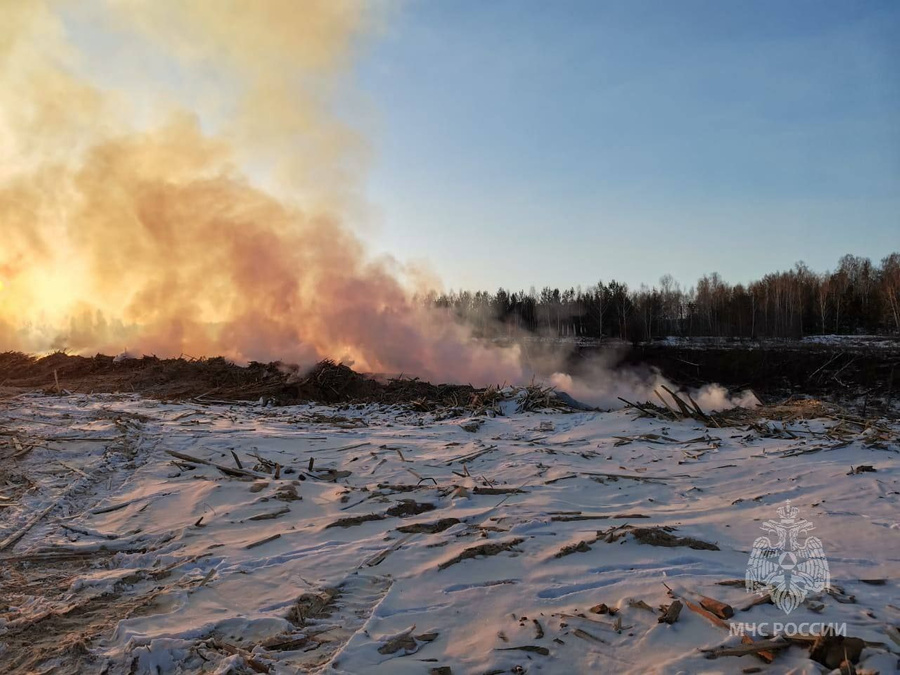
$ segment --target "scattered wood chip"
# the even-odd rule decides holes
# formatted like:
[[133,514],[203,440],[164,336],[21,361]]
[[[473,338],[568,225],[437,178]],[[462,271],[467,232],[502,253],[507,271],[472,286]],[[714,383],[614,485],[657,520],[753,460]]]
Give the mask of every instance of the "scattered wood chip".
[[201,464],[213,467],[225,474],[234,477],[247,477],[255,479],[267,479],[266,475],[251,471],[221,465],[214,462],[172,450],[165,450],[166,453],[179,459],[197,464]]
[[591,548],[587,541],[582,540],[574,544],[570,544],[563,547],[554,555],[555,558],[559,558],[578,552],[589,552]]
[[399,503],[389,508],[386,512],[387,516],[404,518],[417,515],[434,510],[436,508],[434,504],[430,503],[420,503],[410,499],[404,499]]
[[338,527],[342,528],[353,527],[368,522],[381,520],[385,519],[385,515],[377,513],[371,513],[355,516],[350,516],[339,519],[327,525],[326,529]]
[[846,475],[857,475],[862,473],[873,472],[878,471],[871,465],[860,465],[856,467],[851,467],[851,471]]
[[412,633],[415,629],[415,624],[404,631],[388,638],[378,649],[379,653],[385,655],[394,654],[402,649],[405,654],[411,654],[418,650],[418,645]]
[[734,647],[719,647],[708,649],[701,649],[701,652],[705,654],[706,658],[713,659],[723,656],[741,656],[751,654],[757,655],[763,652],[770,652],[777,649],[782,649],[790,646],[790,642],[780,637],[772,639],[759,641],[752,644],[744,644]]
[[409,533],[423,533],[432,534],[441,532],[461,522],[458,518],[444,518],[439,520],[427,523],[416,523],[402,526],[397,528],[398,532]]
[[530,645],[526,645],[522,646],[501,648],[496,648],[496,651],[523,651],[540,654],[541,655],[548,656],[550,653],[546,647]]
[[474,558],[480,556],[491,556],[496,555],[502,552],[511,550],[517,545],[523,542],[525,538],[517,538],[503,542],[491,542],[468,548],[452,558],[438,565],[438,569],[442,570],[468,559]]
[[317,619],[326,618],[331,615],[334,602],[340,595],[339,588],[325,588],[318,592],[302,594],[295,602],[288,614],[287,619],[297,627],[303,627],[307,625],[310,619]]
[[564,515],[555,516],[551,517],[551,521],[558,522],[568,522],[590,520],[601,520],[622,519],[626,520],[639,519],[646,519],[651,517],[649,516],[635,513],[633,514],[617,514],[613,515],[595,514],[586,514]]
[[630,533],[636,541],[642,544],[665,547],[679,547],[684,546],[696,550],[710,550],[719,551],[719,547],[714,544],[690,537],[681,537],[670,534],[677,528],[665,526],[643,528],[627,526],[621,527],[616,526],[601,533],[601,537],[608,543],[613,543]]

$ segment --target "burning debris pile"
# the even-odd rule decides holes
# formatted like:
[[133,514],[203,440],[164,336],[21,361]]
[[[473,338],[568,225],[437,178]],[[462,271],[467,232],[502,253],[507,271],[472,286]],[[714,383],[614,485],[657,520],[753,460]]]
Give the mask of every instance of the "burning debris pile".
[[240,367],[222,358],[198,359],[183,358],[161,359],[154,356],[145,356],[141,358],[124,358],[101,355],[86,357],[58,352],[41,358],[16,352],[0,353],[0,387],[11,391],[40,389],[54,393],[116,393],[139,393],[146,396],[163,399],[211,398],[225,400],[250,400],[272,395],[285,385],[286,377],[275,364],[252,363],[247,367]]
[[154,356],[123,358],[100,355],[92,357],[73,356],[60,352],[41,358],[14,352],[0,353],[0,391],[11,393],[27,390],[41,390],[47,393],[135,393],[164,400],[192,399],[199,402],[270,401],[282,405],[310,402],[329,404],[362,404],[405,405],[422,412],[440,411],[444,418],[466,415],[492,416],[505,414],[504,402],[514,401],[513,410],[572,410],[577,402],[549,387],[538,385],[477,388],[460,384],[432,384],[416,378],[399,377],[383,379],[367,376],[333,360],[323,360],[307,372],[278,362],[265,364],[254,362],[243,368],[222,358],[200,359],[161,359]]
[[343,364],[338,364],[331,360],[323,360],[304,376],[294,369],[289,376],[286,392],[297,400],[308,400],[332,403],[347,402],[358,403],[409,404],[418,409],[429,410],[469,400],[477,390],[470,385],[442,384],[436,385],[413,378],[396,377],[382,380],[360,374]]

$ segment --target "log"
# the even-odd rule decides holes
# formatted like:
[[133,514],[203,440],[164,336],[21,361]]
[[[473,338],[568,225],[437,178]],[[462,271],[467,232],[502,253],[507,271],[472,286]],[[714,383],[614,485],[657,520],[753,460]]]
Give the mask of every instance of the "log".
[[731,606],[727,604],[706,596],[700,596],[699,602],[702,607],[722,619],[727,619],[734,616],[734,610]]
[[683,603],[678,600],[674,600],[666,609],[662,616],[658,617],[658,623],[674,624],[677,620],[683,607]]

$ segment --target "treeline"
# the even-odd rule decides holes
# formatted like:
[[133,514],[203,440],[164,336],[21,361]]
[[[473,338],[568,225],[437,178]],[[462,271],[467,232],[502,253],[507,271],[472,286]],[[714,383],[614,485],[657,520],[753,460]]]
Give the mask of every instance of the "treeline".
[[876,265],[866,258],[845,254],[834,272],[814,273],[802,261],[788,271],[772,273],[747,285],[726,283],[717,273],[703,276],[693,288],[683,288],[669,274],[661,278],[657,286],[633,289],[615,280],[586,288],[548,288],[514,292],[501,288],[496,293],[463,291],[425,296],[424,303],[448,309],[473,326],[481,337],[502,337],[520,330],[560,337],[613,337],[636,342],[664,336],[705,336],[747,338],[797,338],[817,334],[900,334],[900,253],[893,253]]

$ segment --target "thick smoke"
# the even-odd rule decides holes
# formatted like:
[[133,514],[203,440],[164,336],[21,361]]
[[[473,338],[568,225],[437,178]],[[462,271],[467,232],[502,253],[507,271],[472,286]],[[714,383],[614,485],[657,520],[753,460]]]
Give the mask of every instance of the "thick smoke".
[[[634,402],[650,401],[658,405],[664,403],[659,397],[666,397],[665,388],[676,392],[681,388],[662,375],[658,370],[648,367],[617,367],[620,356],[613,352],[601,352],[579,367],[577,377],[563,372],[554,372],[548,378],[549,383],[579,400],[603,408],[617,408],[623,405],[621,398]],[[712,383],[689,391],[692,398],[704,411],[715,411],[736,407],[756,407],[760,403],[752,391],[745,391],[733,396],[721,385]],[[674,405],[673,401],[667,400],[666,405]]]
[[[94,18],[111,34],[140,45],[138,53],[178,70],[179,77],[207,93],[194,109],[161,86],[136,102],[124,91],[106,92],[76,72],[84,57],[66,38],[68,5],[21,3],[2,34],[2,132],[12,142],[5,145],[0,206],[4,243],[0,256],[0,347],[38,351],[64,347],[74,351],[204,355],[223,354],[236,360],[283,358],[307,364],[324,357],[338,358],[366,370],[413,373],[430,378],[485,382],[520,379],[517,350],[492,351],[473,345],[466,330],[444,317],[426,316],[386,262],[371,261],[343,219],[361,209],[356,193],[366,148],[329,110],[355,38],[371,22],[357,2],[182,3],[153,1],[91,5]],[[279,200],[257,187],[237,167],[249,165],[291,197]],[[128,121],[133,117],[150,120],[138,129]],[[214,119],[215,132],[204,131],[207,119]]]
[[[359,190],[368,155],[366,143],[340,120],[334,109],[348,100],[343,84],[360,38],[377,27],[380,17],[356,0],[290,0],[194,2],[175,0],[92,0],[76,3],[34,0],[4,3],[0,44],[0,348],[35,352],[64,348],[77,352],[207,356],[220,354],[238,361],[281,359],[307,365],[327,356],[367,371],[410,374],[433,380],[481,384],[527,382],[534,373],[553,374],[559,363],[534,364],[523,358],[519,347],[492,348],[472,340],[470,332],[447,314],[413,302],[414,284],[402,281],[396,262],[372,260],[348,225],[366,214]],[[616,391],[643,391],[653,379],[599,368],[587,384],[555,375],[556,382],[591,401],[606,404]],[[82,46],[93,39],[107,44],[106,62]]]

